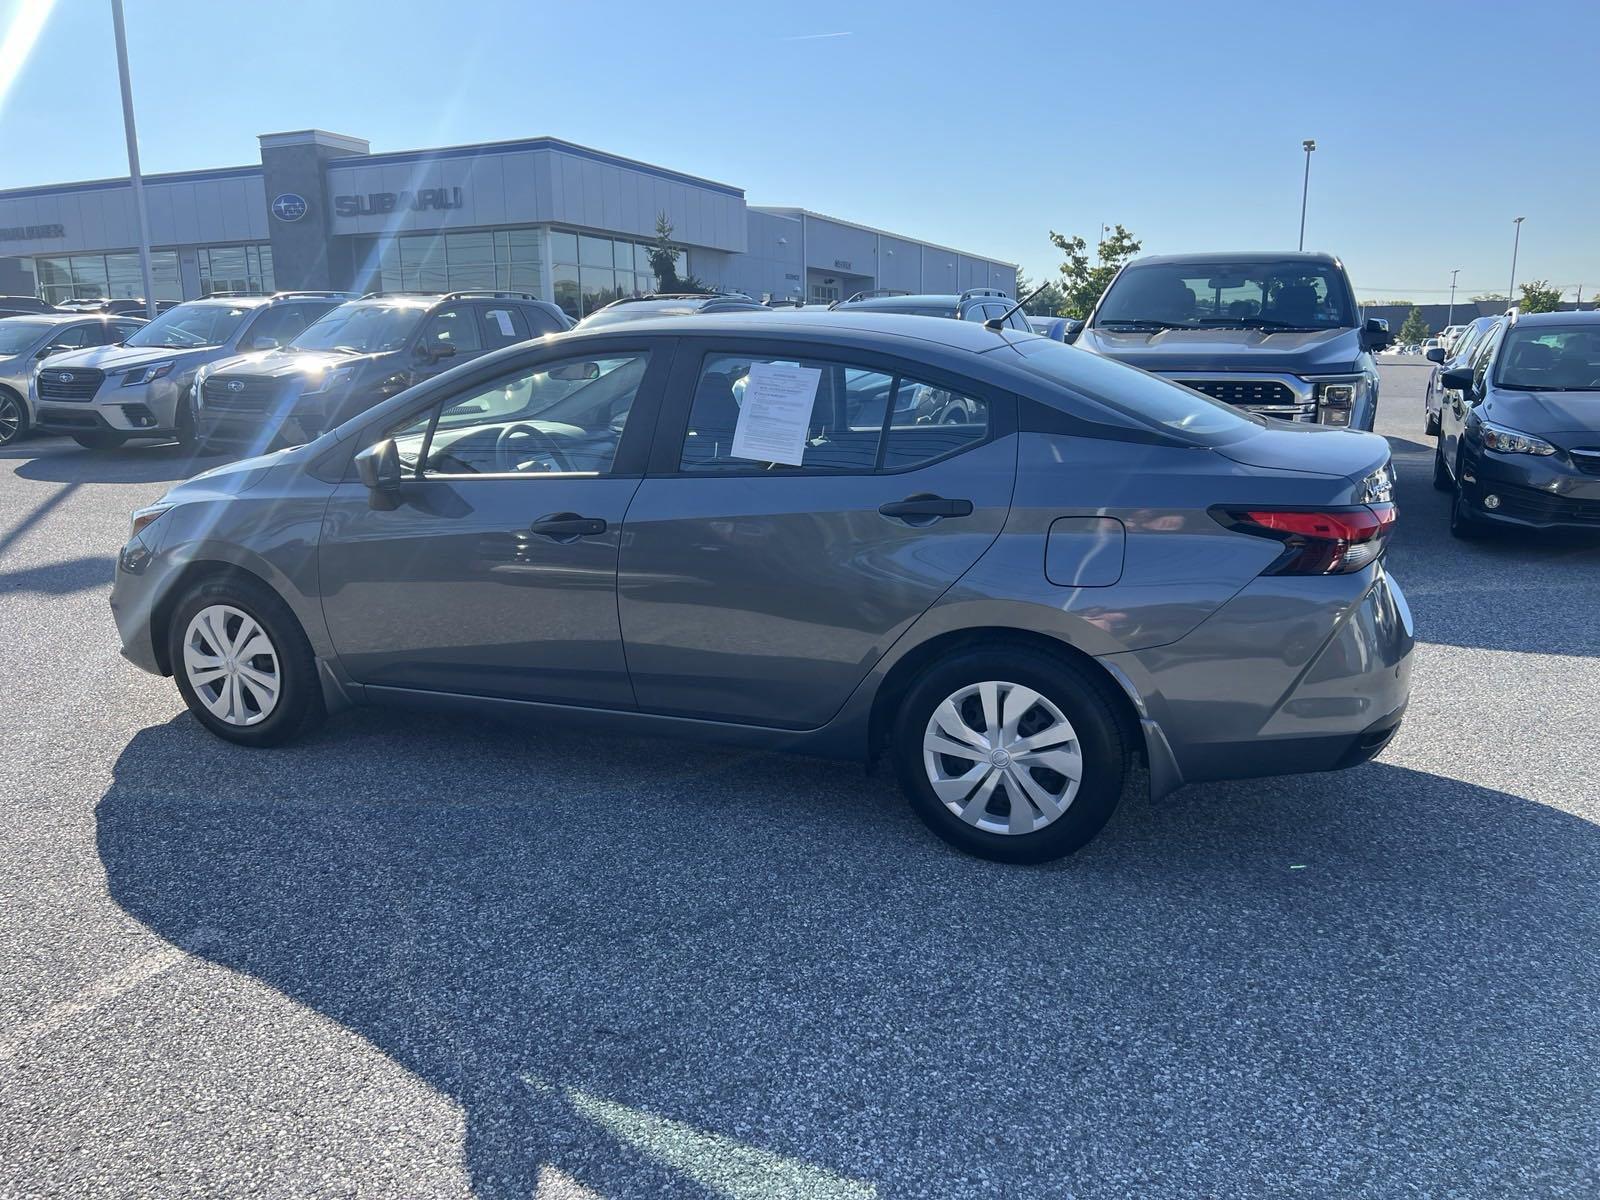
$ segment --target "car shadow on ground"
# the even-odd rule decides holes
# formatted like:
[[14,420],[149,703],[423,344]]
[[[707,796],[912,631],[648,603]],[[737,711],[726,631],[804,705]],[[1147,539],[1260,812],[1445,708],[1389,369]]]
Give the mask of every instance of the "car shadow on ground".
[[[608,1195],[1135,1194],[1419,1194],[1465,1186],[1481,1196],[1594,1184],[1593,1123],[1600,829],[1556,808],[1380,762],[1343,774],[1190,789],[1159,805],[1131,801],[1084,853],[1048,868],[1003,867],[950,853],[922,830],[881,771],[645,741],[534,734],[459,720],[362,712],[302,745],[270,753],[224,747],[184,715],[132,739],[98,808],[98,846],[113,899],[157,934],[273,988],[354,1031],[463,1108],[466,1168],[478,1196],[529,1197],[549,1170]],[[1175,1150],[1182,1177],[1148,1176],[1152,1138]]]
[[15,462],[14,472],[18,477],[34,481],[77,484],[94,483],[142,483],[177,482],[232,460],[228,455],[208,454],[200,455],[173,442],[152,443],[132,442],[113,450],[87,450],[64,438],[29,438],[0,449],[0,463]]
[[113,576],[114,560],[109,556],[85,556],[80,558],[33,567],[6,570],[0,569],[0,595],[7,593],[29,593],[58,596],[106,586]]

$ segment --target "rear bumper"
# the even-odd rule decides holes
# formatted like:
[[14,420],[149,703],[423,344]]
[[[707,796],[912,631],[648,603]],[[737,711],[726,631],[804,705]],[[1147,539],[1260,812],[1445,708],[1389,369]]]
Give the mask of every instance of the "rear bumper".
[[1359,575],[1317,578],[1259,577],[1187,636],[1168,646],[1108,656],[1133,682],[1170,749],[1172,768],[1183,783],[1341,769],[1362,763],[1380,751],[1400,725],[1409,698],[1414,642],[1413,622],[1402,591],[1380,564]]

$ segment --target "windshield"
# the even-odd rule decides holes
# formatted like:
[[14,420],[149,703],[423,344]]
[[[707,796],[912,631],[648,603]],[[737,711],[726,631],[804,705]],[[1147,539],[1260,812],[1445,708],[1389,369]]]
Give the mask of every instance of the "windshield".
[[1143,425],[1209,445],[1227,442],[1259,429],[1263,422],[1232,406],[1175,383],[1099,355],[1090,354],[1050,339],[1026,338],[1011,344],[1020,357],[1017,361],[1027,371],[1054,384],[1061,385]]
[[1566,326],[1541,324],[1536,326],[1513,326],[1507,334],[1500,349],[1495,380],[1496,386],[1508,389],[1535,391],[1577,391],[1600,390],[1600,323]]
[[1097,327],[1198,328],[1202,327],[1318,330],[1355,326],[1349,290],[1341,270],[1331,263],[1295,260],[1280,262],[1214,262],[1134,264],[1121,272],[1105,295],[1093,321]]
[[48,330],[54,327],[55,322],[22,318],[0,319],[0,355],[14,355],[25,350]]
[[428,309],[421,305],[395,305],[355,302],[341,305],[326,313],[291,342],[289,348],[299,350],[341,350],[354,353],[377,353],[404,348]]
[[211,303],[181,304],[156,317],[126,340],[126,346],[184,349],[223,344],[234,334],[253,308]]

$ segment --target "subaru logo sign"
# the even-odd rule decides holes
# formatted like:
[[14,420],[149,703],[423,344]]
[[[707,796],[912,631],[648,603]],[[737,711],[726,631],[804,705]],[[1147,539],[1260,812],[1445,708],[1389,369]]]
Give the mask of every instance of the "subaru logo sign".
[[300,195],[293,193],[283,193],[274,198],[270,206],[271,213],[280,220],[291,223],[299,221],[306,215],[308,208],[306,200]]
[[74,376],[71,372],[64,372],[66,371],[58,373],[57,378],[58,382],[65,383],[73,382]]
[[240,380],[229,380],[226,385],[228,391],[237,393],[244,390],[244,383]]

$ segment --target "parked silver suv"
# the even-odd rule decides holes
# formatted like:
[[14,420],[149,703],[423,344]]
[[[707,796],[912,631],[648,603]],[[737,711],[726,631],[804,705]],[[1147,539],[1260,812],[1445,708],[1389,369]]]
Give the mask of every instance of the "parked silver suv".
[[196,429],[191,393],[198,368],[246,349],[261,350],[283,346],[345,297],[339,292],[285,292],[270,296],[219,296],[182,303],[161,314],[119,344],[61,355],[38,369],[32,381],[36,422],[42,430],[67,434],[87,449],[110,449],[133,439],[174,439],[192,445]]
[[89,315],[54,312],[13,316],[0,319],[0,446],[25,435],[34,422],[30,394],[32,374],[43,361],[82,348],[119,344],[146,323],[141,317]]
[[[1022,862],[1058,857],[1085,844],[1111,815],[1136,757],[1159,795],[1187,781],[1350,767],[1378,752],[1398,727],[1409,691],[1412,619],[1381,558],[1394,518],[1388,443],[1373,434],[1264,420],[1137,370],[1030,333],[951,320],[935,339],[921,316],[739,313],[641,321],[514,345],[407,390],[303,446],[205,473],[135,515],[110,598],[127,658],[149,671],[172,675],[195,718],[221,738],[257,747],[290,741],[335,708],[385,703],[550,722],[561,716],[598,730],[721,740],[861,760],[887,750],[916,811],[941,837],[972,853]],[[897,403],[903,390],[924,387],[965,398],[960,418]]]

